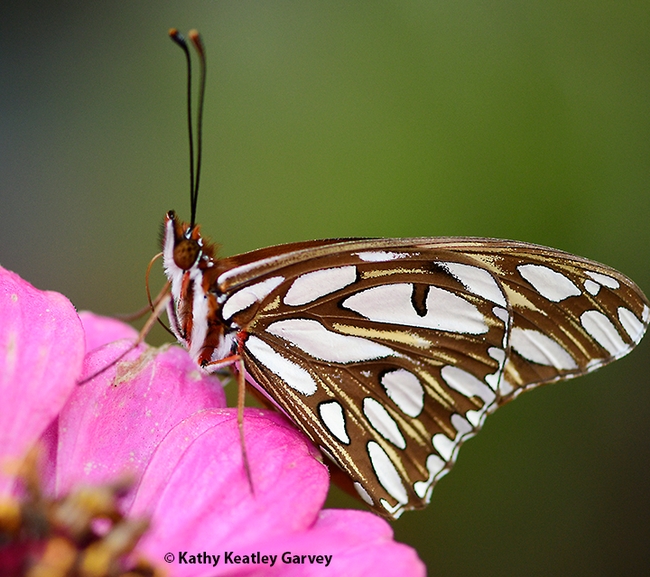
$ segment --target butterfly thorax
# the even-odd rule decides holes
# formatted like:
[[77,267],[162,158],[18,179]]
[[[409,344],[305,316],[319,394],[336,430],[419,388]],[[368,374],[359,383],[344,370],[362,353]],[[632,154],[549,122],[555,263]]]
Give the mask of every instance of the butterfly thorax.
[[221,317],[218,291],[216,287],[216,280],[224,268],[223,262],[215,257],[215,245],[203,239],[198,225],[193,226],[178,219],[174,211],[169,211],[165,217],[163,239],[163,259],[165,273],[171,285],[172,299],[168,306],[168,315],[171,329],[179,340],[189,351],[192,358],[201,366],[216,362],[230,355],[234,339],[234,332],[228,328]]

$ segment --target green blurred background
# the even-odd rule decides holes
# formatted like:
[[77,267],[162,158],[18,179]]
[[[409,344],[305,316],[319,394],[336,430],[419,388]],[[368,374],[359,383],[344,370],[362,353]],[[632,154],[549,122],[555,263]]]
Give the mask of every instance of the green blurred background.
[[[0,11],[0,262],[37,286],[64,292],[78,308],[108,314],[135,311],[145,303],[144,270],[157,249],[160,221],[169,208],[189,216],[183,56],[166,36],[168,27],[200,28],[210,56],[205,123],[205,160],[198,220],[227,255],[277,243],[336,236],[473,235],[512,238],[561,248],[615,266],[650,292],[650,193],[650,4],[646,1],[368,1],[38,2],[3,0]],[[593,375],[530,392],[488,419],[483,432],[463,448],[456,468],[437,486],[427,511],[405,514],[394,526],[397,538],[416,547],[432,575],[645,575],[650,565],[650,395],[648,384],[650,337],[631,356]]]

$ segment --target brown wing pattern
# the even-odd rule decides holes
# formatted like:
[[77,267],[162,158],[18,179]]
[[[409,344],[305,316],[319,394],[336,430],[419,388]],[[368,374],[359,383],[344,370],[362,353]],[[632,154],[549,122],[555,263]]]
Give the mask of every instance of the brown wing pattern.
[[584,374],[629,352],[638,343],[648,323],[649,309],[645,296],[629,279],[608,267],[555,250],[519,242],[464,238],[458,239],[355,240],[282,246],[260,258],[254,253],[230,259],[231,268],[216,280],[225,324],[244,335],[242,353],[248,371],[270,400],[296,422],[353,481],[359,495],[383,516],[396,517],[403,511],[426,506],[435,482],[449,470],[463,441],[477,432],[487,414],[529,387]]

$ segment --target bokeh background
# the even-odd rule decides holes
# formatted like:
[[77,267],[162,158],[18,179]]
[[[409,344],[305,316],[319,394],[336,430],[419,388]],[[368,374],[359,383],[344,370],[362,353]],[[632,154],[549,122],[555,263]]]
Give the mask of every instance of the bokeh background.
[[[168,27],[200,28],[209,54],[203,177],[198,220],[227,255],[277,243],[336,236],[472,235],[511,238],[553,246],[607,263],[623,271],[650,293],[650,3],[608,0],[484,1],[241,1],[40,2],[3,0],[0,6],[0,262],[37,286],[65,293],[77,307],[107,314],[135,311],[145,304],[144,270],[157,249],[160,221],[169,208],[189,216],[184,58],[166,36]],[[590,376],[530,392],[489,418],[482,433],[463,448],[454,471],[439,483],[427,511],[405,514],[394,526],[397,538],[415,547],[433,575],[644,575],[650,565],[650,417],[649,364],[650,337],[632,355]]]

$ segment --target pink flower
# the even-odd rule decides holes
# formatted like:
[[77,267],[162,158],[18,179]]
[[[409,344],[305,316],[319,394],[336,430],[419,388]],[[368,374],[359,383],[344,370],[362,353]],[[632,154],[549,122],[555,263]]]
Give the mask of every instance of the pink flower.
[[[113,366],[79,387],[76,382],[106,366],[130,346],[136,331],[122,323],[83,312],[78,318],[71,304],[61,295],[38,291],[12,273],[0,268],[0,392],[5,403],[0,418],[0,460],[19,458],[41,437],[48,456],[42,485],[54,495],[61,495],[82,484],[108,483],[128,472],[134,480],[133,490],[121,502],[126,517],[151,517],[151,526],[138,545],[138,553],[165,567],[171,575],[424,575],[425,568],[412,549],[393,540],[389,524],[369,512],[346,510],[322,510],[330,478],[313,445],[282,416],[270,410],[246,409],[244,426],[253,491],[249,485],[242,460],[236,409],[227,408],[219,380],[202,373],[183,350],[175,345],[154,349],[143,345],[126,355],[126,362]],[[0,476],[0,496],[12,491],[13,479]]]
[[[39,291],[13,273],[0,268],[0,396],[3,408],[0,412],[0,456],[3,462],[20,460],[39,438],[63,407],[75,387],[82,369],[84,353],[84,334],[81,322],[72,304],[59,293]],[[14,479],[0,467],[0,496],[10,494]]]

